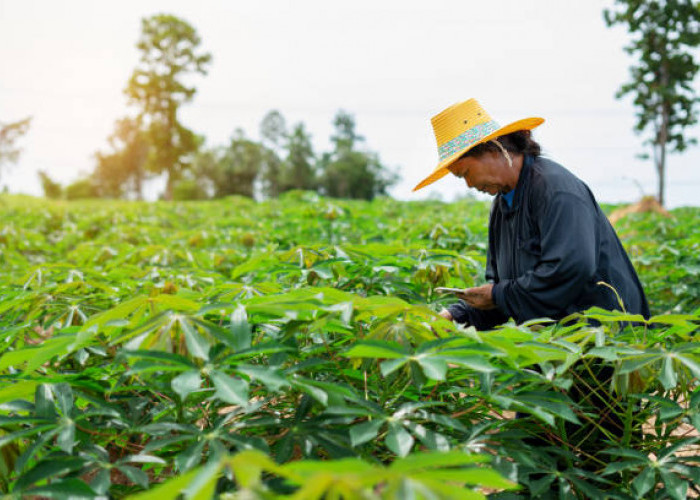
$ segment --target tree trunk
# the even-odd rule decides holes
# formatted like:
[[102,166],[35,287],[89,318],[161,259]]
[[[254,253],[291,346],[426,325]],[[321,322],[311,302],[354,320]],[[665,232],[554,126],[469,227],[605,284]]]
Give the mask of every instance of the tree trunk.
[[[668,139],[668,132],[670,112],[670,104],[666,98],[662,96],[662,113],[661,126],[658,137],[658,146],[660,151],[657,157],[658,189],[658,200],[660,205],[664,207],[665,177],[665,169],[666,147]],[[661,83],[662,89],[666,89],[669,80],[668,69],[668,62],[666,61],[661,64]]]
[[174,177],[175,177],[173,172],[169,170],[168,174],[165,193],[164,194],[164,199],[167,201],[172,201],[173,197],[173,189],[175,180]]

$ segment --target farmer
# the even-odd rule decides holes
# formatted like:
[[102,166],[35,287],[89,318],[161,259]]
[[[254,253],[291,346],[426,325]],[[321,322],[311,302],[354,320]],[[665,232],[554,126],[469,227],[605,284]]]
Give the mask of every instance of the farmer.
[[519,323],[535,318],[547,317],[557,319],[596,306],[610,310],[619,309],[649,317],[648,304],[638,277],[619,239],[587,186],[564,167],[542,156],[539,144],[532,139],[530,131],[544,122],[543,118],[526,118],[502,127],[494,121],[475,99],[450,106],[431,120],[437,142],[440,162],[433,172],[415,187],[414,192],[450,174],[465,180],[467,186],[494,196],[489,223],[486,277],[488,284],[468,289],[456,295],[462,300],[439,312],[442,317],[482,330],[491,328],[512,318]]

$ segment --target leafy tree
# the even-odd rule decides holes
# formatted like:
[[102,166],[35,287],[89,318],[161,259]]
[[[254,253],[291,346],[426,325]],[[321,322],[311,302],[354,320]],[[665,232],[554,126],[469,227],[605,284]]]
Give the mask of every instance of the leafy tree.
[[173,191],[173,200],[183,201],[184,200],[203,200],[208,198],[206,190],[196,179],[185,178],[178,181],[175,185]]
[[38,173],[44,194],[45,197],[51,199],[57,199],[61,197],[63,193],[63,189],[61,184],[50,178],[50,177],[46,171],[38,171]]
[[282,115],[278,110],[272,110],[266,114],[261,123],[260,128],[260,135],[262,139],[262,143],[267,147],[277,150],[282,147],[284,141],[287,136],[286,121]]
[[335,132],[331,139],[335,146],[335,150],[331,153],[324,155],[320,163],[322,171],[321,185],[323,193],[329,196],[339,198],[355,198],[371,200],[376,196],[386,194],[386,189],[396,182],[397,176],[386,169],[381,163],[377,154],[356,149],[357,144],[365,140],[355,132],[355,122],[352,116],[341,110],[337,114],[334,120]]
[[286,121],[280,112],[276,110],[272,110],[265,115],[260,125],[261,144],[265,147],[267,158],[265,162],[265,168],[261,174],[262,190],[266,197],[276,197],[282,192],[282,184],[281,173],[283,168],[281,158],[284,143],[287,138]]
[[22,120],[5,124],[0,123],[0,169],[6,163],[12,163],[16,162],[21,151],[16,145],[16,141],[28,131],[31,120],[31,116]]
[[140,64],[134,71],[125,91],[131,103],[140,107],[140,117],[144,122],[152,149],[147,160],[147,168],[156,173],[167,172],[166,199],[172,199],[174,183],[190,166],[191,155],[196,151],[199,141],[196,135],[179,122],[177,114],[181,105],[192,100],[196,89],[185,85],[185,80],[192,74],[206,74],[211,54],[198,52],[201,41],[194,28],[185,21],[171,15],[159,14],[142,20],[142,31],[137,47],[141,53]]
[[697,107],[699,99],[693,86],[693,82],[699,68],[693,53],[700,43],[700,4],[692,0],[616,0],[616,9],[606,9],[603,15],[608,26],[623,24],[635,37],[625,49],[628,53],[636,56],[638,60],[631,68],[631,81],[623,85],[617,93],[618,98],[632,93],[637,111],[636,132],[650,129],[650,138],[644,142],[652,146],[653,157],[659,180],[658,189],[658,200],[663,205],[664,197],[667,150],[682,152],[690,145],[696,143],[696,138],[687,138],[683,131],[698,122]]
[[292,131],[287,138],[286,149],[286,157],[282,167],[281,180],[282,185],[281,190],[286,191],[295,189],[306,190],[315,190],[318,186],[317,178],[314,166],[315,158],[311,141],[311,137],[306,131],[303,123],[299,123],[294,126]]
[[92,180],[88,178],[80,179],[68,185],[65,189],[65,193],[66,199],[71,200],[93,198],[97,197],[97,192]]
[[199,184],[211,186],[215,198],[232,195],[240,195],[254,198],[256,182],[260,174],[266,167],[265,163],[268,158],[267,150],[261,144],[246,138],[242,129],[237,129],[232,137],[228,146],[224,148],[216,148],[201,153],[196,156],[196,167],[195,171]]
[[139,200],[143,198],[142,187],[147,174],[145,168],[149,149],[148,138],[138,118],[126,118],[116,121],[115,130],[109,140],[112,149],[111,153],[96,153],[97,164],[92,176],[99,196],[117,198],[132,191]]
[[334,143],[336,152],[341,153],[347,151],[352,151],[357,143],[364,141],[364,137],[356,134],[354,116],[342,110],[339,110],[334,118],[333,124],[335,128],[335,132],[333,136],[331,136],[331,141]]

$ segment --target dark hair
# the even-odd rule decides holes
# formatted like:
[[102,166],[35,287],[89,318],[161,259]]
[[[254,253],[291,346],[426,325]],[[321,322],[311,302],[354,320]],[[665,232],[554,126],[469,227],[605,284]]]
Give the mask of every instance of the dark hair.
[[[541,148],[539,144],[532,139],[530,130],[521,130],[496,138],[500,143],[508,152],[518,154],[537,156],[541,155]],[[491,152],[501,153],[501,149],[497,145],[490,141],[477,145],[462,156],[478,157],[486,153]]]

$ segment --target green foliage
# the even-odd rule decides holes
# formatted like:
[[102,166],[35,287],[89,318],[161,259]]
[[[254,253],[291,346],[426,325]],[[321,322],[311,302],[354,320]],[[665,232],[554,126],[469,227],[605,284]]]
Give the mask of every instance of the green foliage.
[[97,197],[97,190],[91,179],[80,179],[66,186],[65,191],[65,197],[69,200],[77,200]]
[[696,143],[696,139],[687,137],[684,130],[698,122],[697,105],[700,99],[693,83],[700,67],[694,55],[700,42],[700,8],[695,0],[669,0],[659,1],[637,0],[616,0],[616,8],[603,11],[607,26],[623,24],[634,37],[625,50],[638,60],[631,68],[631,81],[623,85],[618,92],[618,98],[632,93],[637,111],[636,131],[650,130],[650,136],[646,143],[652,146],[659,182],[658,201],[664,203],[665,160],[667,146],[672,151],[684,151],[688,145]]
[[140,52],[140,64],[134,71],[125,90],[130,102],[140,107],[140,117],[146,128],[150,149],[146,164],[148,169],[156,173],[166,172],[168,176],[165,198],[171,199],[175,181],[190,167],[189,156],[197,150],[198,140],[194,133],[179,122],[177,115],[181,105],[190,101],[195,93],[195,88],[186,86],[185,81],[192,74],[205,74],[212,55],[198,52],[201,41],[194,28],[185,21],[171,15],[159,14],[142,20],[142,31],[137,47]]
[[279,191],[282,192],[296,189],[303,190],[314,190],[318,188],[318,182],[316,178],[315,165],[315,159],[310,136],[305,129],[303,123],[298,123],[294,127],[291,133],[287,137],[287,141],[285,145],[286,153],[286,157],[280,169]]
[[0,490],[10,498],[38,497],[233,498],[605,498],[684,498],[699,487],[697,434],[700,418],[700,345],[695,338],[700,322],[700,295],[697,289],[698,209],[675,210],[672,220],[639,213],[624,220],[619,230],[650,296],[655,316],[648,321],[618,312],[592,310],[557,323],[544,320],[479,332],[452,324],[435,313],[452,299],[432,293],[436,286],[468,286],[483,281],[488,205],[466,200],[459,203],[331,200],[307,191],[292,191],[262,204],[238,195],[215,201],[185,203],[63,202],[2,198],[0,324]]
[[142,187],[146,177],[146,162],[149,151],[148,137],[139,118],[123,118],[115,123],[115,131],[109,140],[112,151],[107,153],[96,153],[97,164],[92,174],[93,182],[100,197],[117,198],[133,193],[137,199],[142,199]]
[[206,191],[200,183],[193,179],[186,178],[178,181],[173,188],[173,199],[177,201],[192,200],[203,200],[208,198]]
[[396,182],[397,178],[396,174],[388,173],[375,153],[357,150],[356,145],[365,139],[361,136],[357,135],[355,131],[355,124],[353,116],[341,110],[337,114],[334,120],[335,132],[331,139],[335,146],[335,150],[330,154],[325,155],[320,162],[322,175],[321,180],[322,192],[328,196],[336,198],[349,198],[370,200],[379,195],[385,195],[387,188]]
[[58,199],[62,197],[63,193],[63,187],[57,182],[50,178],[50,177],[46,171],[41,171],[41,169],[38,173],[44,194],[45,197],[51,199]]

